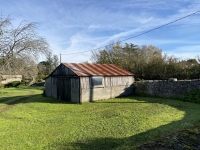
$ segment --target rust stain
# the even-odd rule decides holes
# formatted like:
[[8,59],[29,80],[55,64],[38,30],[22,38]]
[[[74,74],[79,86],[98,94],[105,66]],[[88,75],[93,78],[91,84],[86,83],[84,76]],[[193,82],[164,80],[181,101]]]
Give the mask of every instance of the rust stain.
[[133,76],[134,74],[117,66],[113,64],[86,64],[70,63],[63,63],[66,67],[70,68],[73,72],[79,76]]

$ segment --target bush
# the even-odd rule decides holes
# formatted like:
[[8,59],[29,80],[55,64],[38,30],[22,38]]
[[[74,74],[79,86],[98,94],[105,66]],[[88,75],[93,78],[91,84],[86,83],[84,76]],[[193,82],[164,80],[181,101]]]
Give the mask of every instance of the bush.
[[4,86],[4,85],[0,83],[0,89],[5,87]]
[[47,76],[45,75],[38,75],[36,78],[37,81],[39,82],[43,82],[44,80]]
[[184,96],[176,97],[176,99],[189,102],[195,103],[199,103],[200,105],[200,90],[194,90],[190,91],[190,92],[183,95]]
[[17,87],[22,83],[18,81],[14,81],[13,83],[12,81],[12,85],[13,87]]
[[134,86],[133,84],[135,91],[136,92],[141,93],[145,93],[147,86],[147,82],[142,82],[144,81],[140,82],[134,83]]
[[13,87],[17,87],[22,83],[18,81],[15,81],[4,85],[5,88]]
[[27,88],[28,86],[29,85],[25,82],[21,82],[19,86],[17,87],[20,88]]

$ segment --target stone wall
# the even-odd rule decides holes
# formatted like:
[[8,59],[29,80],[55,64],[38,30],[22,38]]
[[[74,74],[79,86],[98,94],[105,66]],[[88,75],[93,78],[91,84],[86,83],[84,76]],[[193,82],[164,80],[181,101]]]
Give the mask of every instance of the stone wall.
[[2,75],[2,79],[1,84],[6,84],[10,83],[14,81],[19,81],[20,83],[22,79],[22,75]]
[[192,90],[200,89],[200,79],[196,79],[194,80],[187,80],[169,81],[143,81],[135,82],[134,85],[135,89],[135,93],[142,93],[151,95],[155,96],[164,97],[170,98],[168,97],[174,97],[184,95],[184,94],[189,92]]

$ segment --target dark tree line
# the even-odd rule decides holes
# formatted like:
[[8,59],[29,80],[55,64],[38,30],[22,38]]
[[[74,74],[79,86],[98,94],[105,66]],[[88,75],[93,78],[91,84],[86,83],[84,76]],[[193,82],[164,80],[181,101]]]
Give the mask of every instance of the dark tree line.
[[38,71],[38,77],[39,79],[43,79],[49,75],[52,71],[56,69],[56,68],[59,64],[59,60],[57,55],[53,55],[52,53],[49,53],[46,58],[46,60],[41,62],[37,65]]
[[111,64],[115,64],[135,74],[136,79],[138,80],[142,79],[149,80],[166,80],[170,78],[187,79],[199,79],[200,77],[200,63],[199,65],[200,60],[199,57],[195,59],[182,60],[176,57],[171,55],[163,54],[161,49],[151,45],[147,46],[146,45],[138,46],[131,43],[130,44],[126,43],[125,45],[121,45],[119,41],[117,43],[109,45],[110,46],[105,47],[105,49],[97,51],[93,51],[91,59],[93,63],[107,64],[107,63]]

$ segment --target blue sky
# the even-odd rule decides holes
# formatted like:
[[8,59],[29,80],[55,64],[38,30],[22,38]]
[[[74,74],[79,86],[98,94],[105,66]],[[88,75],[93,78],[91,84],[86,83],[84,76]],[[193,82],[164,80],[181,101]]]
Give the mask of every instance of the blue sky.
[[[38,23],[38,31],[41,36],[45,37],[50,44],[53,54],[67,54],[90,50],[96,48],[108,45],[109,43],[129,38],[172,21],[200,10],[200,0],[122,0],[124,1],[118,0],[66,0],[0,0],[0,8],[1,14],[5,16],[10,15],[15,25],[17,25],[24,20]],[[127,43],[132,43],[136,45],[149,45],[151,44],[161,49],[165,53],[175,56],[182,59],[195,58],[195,56],[200,55],[200,13],[197,14],[144,35],[125,41]],[[85,61],[90,61],[91,52],[79,53],[81,54],[65,55],[62,56],[62,62],[74,62],[79,63]]]

